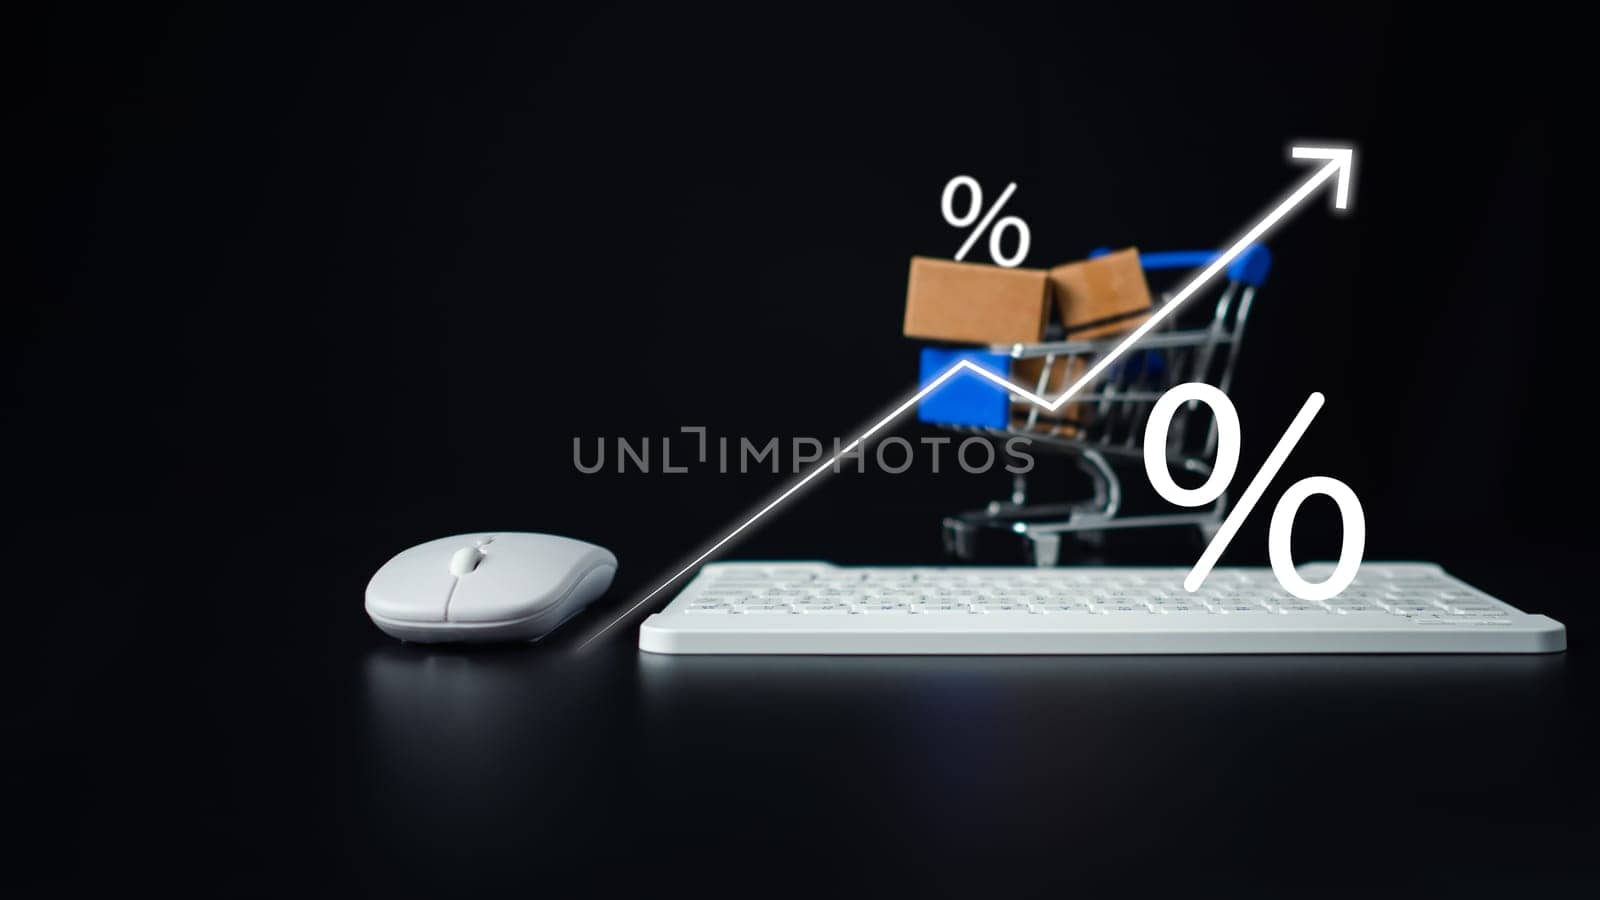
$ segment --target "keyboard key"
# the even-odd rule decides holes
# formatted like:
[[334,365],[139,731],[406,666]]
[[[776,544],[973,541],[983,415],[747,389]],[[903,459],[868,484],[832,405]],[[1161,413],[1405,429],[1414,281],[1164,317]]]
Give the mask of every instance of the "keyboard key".
[[1133,586],[1125,584],[1113,584],[1109,585],[1099,585],[1087,592],[1087,596],[1094,599],[1113,600],[1129,600],[1136,599],[1141,601],[1153,595],[1154,591],[1141,590]]
[[[1081,636],[1103,631],[1114,617],[1114,630],[1164,635],[1195,652],[1247,652],[1259,633],[1278,631],[1279,638],[1260,644],[1280,648],[1287,634],[1291,645],[1317,652],[1320,628],[1361,623],[1362,629],[1341,629],[1332,649],[1360,648],[1371,631],[1374,649],[1452,650],[1454,635],[1476,632],[1476,643],[1461,644],[1462,649],[1479,650],[1486,645],[1524,651],[1538,640],[1511,626],[1531,624],[1520,612],[1437,571],[1367,564],[1350,588],[1324,602],[1303,601],[1286,593],[1268,568],[1216,569],[1198,592],[1182,589],[1186,568],[1130,570],[908,568],[904,569],[829,569],[820,565],[773,565],[707,568],[665,611],[682,621],[732,615],[761,621],[750,630],[718,628],[708,621],[696,639],[725,652],[729,644],[748,647],[734,652],[759,652],[766,635],[781,635],[791,624],[826,653],[828,632],[861,629],[841,652],[868,652],[881,637],[882,652],[903,652],[905,639],[920,652],[941,652],[970,620],[973,645],[980,653],[1006,649],[976,619],[985,616],[1005,616],[1002,631],[1038,629],[1040,636],[1078,631],[1080,636],[1062,647],[1082,647]],[[915,644],[918,629],[935,629],[940,636],[933,644]],[[1408,646],[1403,636],[1424,630],[1444,632]],[[888,620],[868,628],[850,623],[859,616]],[[1206,616],[1201,629],[1183,627],[1196,616]],[[693,638],[694,626],[679,626]]]
[[922,603],[912,605],[911,609],[915,612],[926,614],[967,614],[971,612],[971,608],[968,604],[954,603]]
[[911,611],[909,605],[899,604],[858,604],[851,607],[854,613],[868,615],[908,615]]

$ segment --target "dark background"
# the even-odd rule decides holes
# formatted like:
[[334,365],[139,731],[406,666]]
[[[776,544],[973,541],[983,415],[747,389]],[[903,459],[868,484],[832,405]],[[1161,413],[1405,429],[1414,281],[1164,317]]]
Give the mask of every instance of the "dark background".
[[[29,666],[17,713],[27,761],[10,776],[35,833],[30,874],[60,885],[158,878],[223,893],[568,886],[599,892],[660,877],[709,888],[705,865],[801,888],[806,877],[771,873],[793,846],[821,886],[930,887],[1144,885],[1147,852],[1238,892],[1283,890],[1326,845],[1355,856],[1326,887],[1423,888],[1484,845],[1505,847],[1506,867],[1449,875],[1482,887],[1579,878],[1581,838],[1592,838],[1592,673],[1584,662],[1593,491],[1583,458],[1590,308],[1576,192],[1589,163],[1570,135],[1587,107],[1566,27],[1536,6],[1490,17],[1368,7],[930,4],[907,6],[509,8],[57,6],[47,31],[42,124],[46,279],[6,304],[13,546]],[[652,676],[628,623],[582,659],[569,651],[783,481],[772,476],[578,474],[573,438],[660,435],[701,424],[717,436],[845,436],[915,384],[916,346],[899,335],[908,256],[951,256],[963,238],[939,217],[938,192],[953,174],[972,174],[1031,225],[1035,266],[1075,259],[1097,245],[1181,248],[1221,245],[1309,171],[1286,158],[1297,139],[1352,141],[1360,153],[1351,215],[1310,202],[1270,240],[1278,263],[1255,311],[1235,387],[1250,472],[1312,389],[1329,401],[1279,481],[1325,473],[1350,483],[1366,507],[1369,559],[1436,559],[1515,604],[1567,622],[1575,650],[1556,661],[1349,662],[951,661],[943,668],[884,661],[695,664]],[[360,611],[364,579],[395,551],[444,533],[499,528],[559,532],[613,548],[623,571],[606,603],[539,648],[471,654],[404,649],[373,630]],[[739,556],[898,563],[938,558],[938,517],[1000,495],[1004,476],[841,476],[810,492],[736,547]],[[1334,552],[1336,519],[1313,504],[1295,537],[1302,557]],[[1170,534],[1119,552],[1186,564],[1200,545]],[[1225,560],[1262,563],[1267,516],[1256,515]],[[1133,797],[1084,800],[1083,787],[1156,770]],[[981,775],[1031,764],[1054,774],[985,792]],[[1091,773],[1045,763],[1099,733]],[[1397,818],[1406,828],[1375,860],[1359,832]],[[1207,737],[1170,758],[1140,755],[1184,727]],[[940,877],[924,860],[960,851],[978,862]],[[1419,797],[1407,774],[1443,762],[1446,774]],[[996,745],[961,745],[976,720]],[[1319,704],[1361,719],[1309,720]]]

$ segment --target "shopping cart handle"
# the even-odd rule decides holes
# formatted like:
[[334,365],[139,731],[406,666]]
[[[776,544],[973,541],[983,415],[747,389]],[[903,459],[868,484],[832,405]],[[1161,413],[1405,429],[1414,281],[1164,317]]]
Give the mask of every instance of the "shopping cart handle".
[[[1263,284],[1271,268],[1271,255],[1266,246],[1261,244],[1252,244],[1237,256],[1226,271],[1230,279],[1258,288]],[[1146,271],[1200,268],[1210,263],[1219,255],[1218,251],[1210,250],[1189,251],[1140,252],[1139,257],[1142,266]],[[1096,248],[1089,254],[1089,258],[1096,258],[1112,252],[1110,248]]]

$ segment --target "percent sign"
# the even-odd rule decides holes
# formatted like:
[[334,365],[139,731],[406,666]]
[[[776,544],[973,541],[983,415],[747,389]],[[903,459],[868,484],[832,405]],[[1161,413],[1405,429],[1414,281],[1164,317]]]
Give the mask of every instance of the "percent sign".
[[[1016,216],[1009,216],[992,222],[1018,186],[1010,182],[991,208],[984,212],[982,204],[982,192],[978,181],[970,176],[960,175],[951,179],[944,187],[941,198],[941,208],[945,221],[957,228],[964,228],[974,223],[979,222],[955,255],[954,259],[961,262],[983,233],[993,222],[993,228],[990,232],[989,248],[992,259],[1002,267],[1016,267],[1026,258],[1031,242],[1031,234],[1025,222]],[[1007,256],[1002,253],[1002,235],[1009,228],[1017,233],[1017,246],[1013,255]],[[969,193],[968,211],[958,216],[954,208],[958,191],[964,188]]]
[[[1366,528],[1362,506],[1352,489],[1343,482],[1324,476],[1311,476],[1292,484],[1279,500],[1271,517],[1268,535],[1269,561],[1280,585],[1293,596],[1308,601],[1322,601],[1338,595],[1353,581],[1363,557]],[[1145,469],[1154,489],[1171,504],[1192,508],[1212,503],[1223,494],[1234,475],[1239,461],[1241,432],[1237,412],[1225,392],[1205,383],[1186,383],[1169,390],[1153,406],[1145,433],[1144,454]],[[1197,591],[1325,402],[1322,393],[1312,393],[1241,496],[1184,581],[1185,590]],[[1295,516],[1306,499],[1319,493],[1336,501],[1342,521],[1343,533],[1340,554],[1333,573],[1322,583],[1307,582],[1295,569],[1290,542]],[[1172,418],[1182,404],[1204,402],[1213,412],[1218,432],[1216,462],[1209,479],[1197,488],[1187,489],[1175,484],[1167,468],[1167,437]]]

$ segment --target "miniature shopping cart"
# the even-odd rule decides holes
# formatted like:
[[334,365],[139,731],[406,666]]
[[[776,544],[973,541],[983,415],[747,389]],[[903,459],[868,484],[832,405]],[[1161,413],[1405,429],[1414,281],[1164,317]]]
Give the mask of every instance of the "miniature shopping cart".
[[[1023,437],[1044,454],[1028,473],[1014,474],[1010,496],[978,510],[947,517],[943,523],[945,548],[961,559],[976,559],[981,537],[1000,531],[1022,536],[1027,557],[1041,567],[1060,562],[1062,539],[1068,534],[1096,544],[1109,529],[1194,525],[1208,542],[1223,520],[1229,499],[1226,493],[1206,508],[1182,512],[1132,515],[1124,513],[1125,494],[1118,470],[1135,469],[1143,478],[1144,428],[1153,405],[1169,388],[1188,382],[1204,382],[1228,391],[1251,306],[1271,267],[1271,256],[1264,245],[1252,245],[1230,264],[1223,285],[1203,290],[1141,339],[1060,410],[1052,414],[972,374],[954,379],[922,401],[917,415],[925,422],[1002,441]],[[1041,396],[1055,397],[1122,341],[1123,335],[1077,340],[1066,340],[995,346],[980,352],[924,348],[921,363],[923,382],[933,379],[957,359],[966,359],[1026,386]],[[1210,475],[1218,441],[1217,424],[1204,403],[1190,402],[1178,408],[1167,433],[1168,466],[1205,480]],[[1030,504],[1030,479],[1065,475],[1050,466],[1050,457],[1064,457],[1089,477],[1093,494],[1082,502]],[[1213,251],[1142,253],[1139,261],[1146,272],[1193,269],[1210,264],[1218,255]]]

